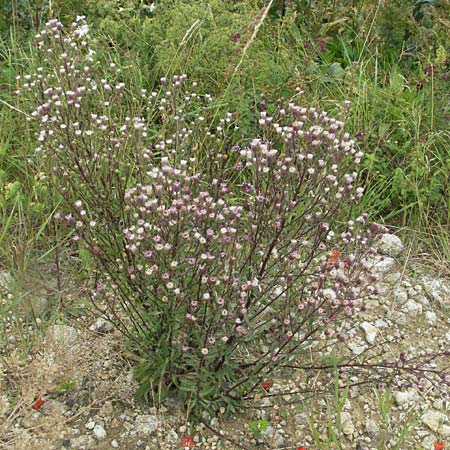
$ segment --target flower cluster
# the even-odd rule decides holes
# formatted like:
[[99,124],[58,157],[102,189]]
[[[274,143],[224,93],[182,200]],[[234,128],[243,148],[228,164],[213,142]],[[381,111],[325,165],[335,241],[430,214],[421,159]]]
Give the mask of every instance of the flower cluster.
[[98,264],[94,299],[119,329],[132,339],[143,362],[136,372],[145,395],[154,386],[176,388],[182,397],[194,401],[198,409],[209,407],[216,409],[244,397],[260,385],[265,376],[298,354],[322,333],[339,338],[339,317],[354,315],[376,291],[364,260],[375,252],[373,242],[385,227],[368,223],[366,214],[349,220],[348,212],[364,193],[358,185],[358,168],[362,155],[340,121],[312,108],[302,108],[291,102],[271,113],[260,111],[260,136],[249,138],[241,136],[232,113],[210,115],[211,96],[195,94],[196,83],[188,84],[186,75],[163,77],[157,90],[135,92],[120,81],[120,70],[112,64],[108,73],[101,73],[90,46],[87,26],[81,18],[66,35],[60,22],[53,20],[35,37],[42,56],[42,66],[23,83],[22,91],[31,92],[37,103],[32,114],[39,126],[37,154],[49,163],[53,176],[52,181],[65,200],[66,210],[54,217],[65,221],[77,242],[87,247]]

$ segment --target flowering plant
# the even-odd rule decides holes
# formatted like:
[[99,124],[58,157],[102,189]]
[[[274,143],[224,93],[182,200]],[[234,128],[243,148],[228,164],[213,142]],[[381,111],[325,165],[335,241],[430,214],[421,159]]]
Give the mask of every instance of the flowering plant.
[[377,293],[364,260],[375,251],[372,242],[385,227],[368,223],[366,214],[352,220],[347,213],[364,193],[358,182],[357,168],[362,156],[344,129],[344,123],[312,108],[303,108],[291,103],[272,112],[260,111],[258,137],[239,136],[239,125],[230,112],[219,120],[209,114],[211,97],[195,94],[195,83],[188,86],[187,75],[162,78],[160,88],[152,92],[142,91],[124,96],[125,85],[120,80],[120,70],[111,64],[110,73],[101,73],[89,43],[89,30],[81,17],[65,35],[62,24],[52,19],[36,37],[42,63],[35,73],[26,77],[21,90],[33,93],[38,102],[32,114],[39,124],[37,153],[50,164],[54,182],[65,201],[65,211],[55,216],[71,229],[73,240],[88,249],[98,266],[93,301],[111,322],[129,338],[139,363],[135,372],[143,396],[156,391],[158,399],[175,390],[194,413],[228,407],[232,410],[257,389],[265,377],[295,358],[320,335],[339,337],[339,317],[352,315],[362,307],[366,298]]

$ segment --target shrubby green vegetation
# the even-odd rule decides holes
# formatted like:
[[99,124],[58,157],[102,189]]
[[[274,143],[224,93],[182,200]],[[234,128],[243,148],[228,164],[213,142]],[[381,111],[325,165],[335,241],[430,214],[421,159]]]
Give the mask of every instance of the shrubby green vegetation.
[[[34,32],[48,17],[55,15],[67,24],[77,15],[86,15],[105,62],[114,61],[126,69],[124,73],[146,88],[153,88],[160,76],[171,73],[186,73],[198,82],[201,90],[219,98],[226,109],[237,112],[247,128],[253,126],[251,110],[261,102],[291,96],[298,87],[304,92],[297,99],[304,104],[320,103],[324,109],[335,111],[345,98],[353,102],[348,123],[366,153],[366,173],[370,202],[367,206],[375,214],[396,219],[402,225],[427,226],[427,218],[446,226],[448,222],[448,114],[448,21],[449,5],[447,1],[339,2],[275,1],[268,15],[261,22],[261,9],[265,2],[176,1],[147,2],[134,0],[94,2],[80,0],[36,2],[15,0],[3,6],[4,13],[0,28],[3,38],[2,55],[2,98],[9,102],[16,72],[26,71],[31,50],[27,49]],[[18,134],[9,127],[10,135],[2,136],[3,149],[8,148],[7,154],[17,154],[18,148],[10,138]],[[8,169],[5,176],[8,183],[16,181],[18,175]],[[14,110],[7,109],[13,128],[17,122]],[[252,34],[260,23],[256,37]]]

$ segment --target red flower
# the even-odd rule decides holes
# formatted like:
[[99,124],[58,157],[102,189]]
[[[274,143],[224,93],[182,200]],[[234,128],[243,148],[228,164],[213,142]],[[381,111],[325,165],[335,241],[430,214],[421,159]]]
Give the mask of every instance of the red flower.
[[332,257],[328,259],[328,262],[332,264],[336,262],[341,254],[339,250],[334,248],[334,249],[331,250]]
[[32,406],[32,407],[34,410],[38,410],[42,405],[44,402],[44,400],[40,399],[38,399]]
[[186,437],[182,439],[181,444],[181,448],[183,449],[187,448],[191,449],[194,448],[195,444],[194,440],[190,437]]
[[440,442],[435,442],[434,445],[434,449],[437,450],[443,450],[445,447],[445,443],[442,441],[438,441]]
[[261,385],[265,390],[269,390],[272,384],[273,383],[269,380],[265,380]]
[[302,446],[297,447],[297,450],[306,450],[306,447]]

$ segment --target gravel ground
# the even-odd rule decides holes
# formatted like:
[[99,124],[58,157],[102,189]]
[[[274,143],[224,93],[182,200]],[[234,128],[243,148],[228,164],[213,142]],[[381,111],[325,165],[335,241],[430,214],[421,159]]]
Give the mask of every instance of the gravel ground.
[[[314,388],[316,395],[289,395],[281,397],[264,397],[252,403],[245,417],[223,418],[205,418],[205,424],[192,429],[187,423],[181,405],[169,400],[157,409],[135,401],[133,394],[135,389],[130,363],[124,356],[121,336],[101,319],[88,317],[49,326],[44,335],[36,334],[26,341],[15,335],[12,324],[8,332],[7,343],[0,355],[0,448],[18,450],[31,448],[48,450],[59,449],[180,449],[183,438],[192,437],[195,449],[297,449],[300,445],[310,449],[434,449],[433,443],[440,439],[450,441],[450,401],[448,385],[423,379],[417,383],[407,379],[389,391],[374,382],[351,388],[337,398],[320,392],[334,393],[335,376],[330,372],[308,373],[294,370],[273,381],[268,394]],[[405,353],[407,361],[446,350],[450,347],[450,281],[435,274],[417,261],[402,262],[403,244],[394,236],[388,235],[380,245],[383,255],[371,262],[381,277],[379,298],[370,302],[366,311],[343,327],[350,338],[344,343],[334,345],[329,351],[353,356],[355,362],[382,353],[393,358]],[[327,439],[332,429],[337,433],[338,415],[341,423],[337,446]],[[259,421],[263,429],[257,436],[249,429]],[[435,363],[436,371],[449,364],[449,357]],[[347,382],[359,383],[358,377],[353,376]],[[344,386],[345,372],[338,382]],[[5,293],[3,304],[12,298]],[[6,285],[7,274],[3,274],[2,284]],[[38,408],[37,398],[44,401]]]

